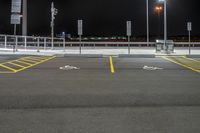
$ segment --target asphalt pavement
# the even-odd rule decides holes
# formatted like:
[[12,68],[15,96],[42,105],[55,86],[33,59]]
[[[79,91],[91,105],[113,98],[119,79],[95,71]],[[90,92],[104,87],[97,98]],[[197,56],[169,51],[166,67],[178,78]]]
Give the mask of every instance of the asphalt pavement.
[[[154,58],[121,58],[113,57],[113,62],[115,73],[111,73],[110,61],[108,57],[100,58],[60,57],[56,58],[14,74],[0,74],[0,132],[5,133],[65,133],[67,132],[74,133],[137,133],[200,133],[200,82],[200,73],[188,69],[164,59],[160,57]],[[0,62],[11,60],[11,56],[6,58],[0,58]],[[160,68],[156,70],[143,69],[146,68]]]

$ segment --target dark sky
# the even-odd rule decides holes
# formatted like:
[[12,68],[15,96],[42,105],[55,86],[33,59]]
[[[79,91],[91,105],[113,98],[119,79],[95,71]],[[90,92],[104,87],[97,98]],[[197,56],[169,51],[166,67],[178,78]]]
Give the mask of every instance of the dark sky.
[[[84,36],[90,36],[94,35],[97,36],[112,36],[117,35],[122,36],[126,34],[126,20],[133,20],[133,34],[137,36],[146,34],[146,0],[54,0],[55,5],[59,12],[56,18],[55,25],[55,29],[56,33],[64,31],[73,35],[77,35],[77,19],[83,19],[84,27]],[[187,21],[193,21],[193,35],[200,35],[200,16],[199,14],[200,10],[199,6],[200,4],[199,0],[167,0],[168,22],[168,34],[172,36],[173,35],[182,35],[187,34],[186,25]],[[33,34],[38,35],[50,35],[50,8],[52,0],[28,0],[28,34],[31,35]],[[0,33],[6,33],[10,34],[13,32],[13,28],[10,24],[10,14],[11,0],[0,0]],[[150,29],[151,35],[159,35],[159,23],[162,27],[163,22],[162,15],[160,20],[154,9],[157,0],[149,0],[150,2],[149,6],[150,16]],[[18,31],[21,32],[21,26],[18,26]]]

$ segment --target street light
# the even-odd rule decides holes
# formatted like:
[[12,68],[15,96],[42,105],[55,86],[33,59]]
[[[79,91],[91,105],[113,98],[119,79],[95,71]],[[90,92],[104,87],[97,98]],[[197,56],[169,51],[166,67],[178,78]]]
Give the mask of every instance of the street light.
[[22,25],[22,34],[23,36],[27,36],[27,0],[23,0],[23,13],[22,22],[23,20]]
[[157,6],[156,5],[155,10],[160,16],[160,12],[162,11],[163,7],[161,6]]
[[155,8],[155,12],[157,13],[158,17],[159,22],[158,20],[159,23],[158,26],[159,24],[158,32],[159,34],[158,35],[160,39],[160,22],[161,18],[160,15],[163,9],[163,6],[159,5],[156,5]]
[[54,6],[54,4],[52,1],[51,6],[51,37],[52,37],[51,41],[52,45],[51,43],[52,47],[53,50],[54,47],[54,25],[55,15],[57,15],[58,11]]
[[146,0],[146,13],[147,27],[147,46],[149,46],[149,0]]
[[166,0],[160,0],[158,1],[164,4],[164,50],[167,51],[167,7],[166,9],[167,5],[166,6],[167,2]]

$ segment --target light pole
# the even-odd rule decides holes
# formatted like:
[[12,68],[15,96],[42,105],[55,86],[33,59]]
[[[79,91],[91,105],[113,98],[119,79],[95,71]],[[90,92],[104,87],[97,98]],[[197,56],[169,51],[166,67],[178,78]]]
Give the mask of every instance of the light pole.
[[58,11],[54,6],[54,4],[52,1],[51,6],[51,45],[53,46],[51,46],[53,50],[54,46],[54,25],[55,15],[57,15]]
[[167,47],[167,1],[165,0],[159,0],[160,3],[161,1],[164,5],[164,49],[166,52],[168,48]]
[[23,36],[27,36],[27,0],[23,0],[23,14],[22,21],[23,19],[22,26],[22,34]]
[[158,16],[158,21],[159,19],[158,24],[159,22],[158,26],[159,24],[158,31],[158,36],[160,39],[160,19],[161,19],[160,15],[163,9],[164,8],[160,5],[157,5],[155,8],[155,10]]
[[147,46],[149,46],[149,0],[146,0],[146,12],[147,26]]
[[191,53],[191,36],[192,26],[192,22],[188,22],[187,25],[188,33],[188,37],[189,41],[188,39],[189,45],[189,56]]
[[131,21],[127,21],[127,30],[128,44],[128,54],[130,54],[130,38],[132,34],[131,32],[132,32],[131,28],[132,26],[132,22]]

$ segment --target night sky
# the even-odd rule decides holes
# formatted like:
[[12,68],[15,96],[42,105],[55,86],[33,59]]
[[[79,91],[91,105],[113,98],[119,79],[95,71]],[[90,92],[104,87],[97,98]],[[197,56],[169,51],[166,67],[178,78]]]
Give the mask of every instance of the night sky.
[[[123,36],[126,34],[126,21],[129,20],[133,21],[133,36],[146,35],[146,0],[54,0],[55,5],[59,12],[56,17],[55,24],[55,32],[58,33],[64,31],[73,35],[77,35],[77,19],[83,19],[84,27],[84,35],[87,36],[116,36],[114,35]],[[200,4],[199,0],[167,0],[168,28],[168,33],[170,36],[179,35],[187,35],[186,25],[187,21],[193,22],[193,28],[192,35],[200,35],[200,10],[199,6]],[[28,35],[50,35],[50,9],[52,0],[28,0]],[[13,26],[10,25],[10,16],[11,0],[0,0],[0,34],[6,33],[11,35],[13,32]],[[150,22],[150,35],[159,35],[159,25],[162,26],[163,22],[163,16],[159,19],[158,15],[155,11],[154,8],[157,2],[156,0],[149,0]],[[18,26],[18,33],[22,32],[21,31],[21,26]]]

